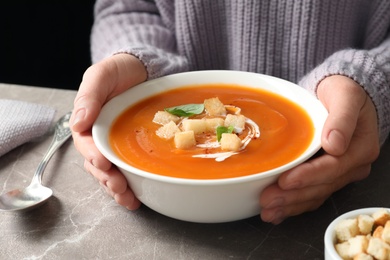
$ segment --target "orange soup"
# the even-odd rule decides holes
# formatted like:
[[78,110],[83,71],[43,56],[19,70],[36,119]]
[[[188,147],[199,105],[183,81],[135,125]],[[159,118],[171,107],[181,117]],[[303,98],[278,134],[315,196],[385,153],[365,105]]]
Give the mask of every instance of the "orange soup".
[[[123,160],[133,166],[149,172],[167,176],[192,179],[216,179],[238,177],[266,171],[283,165],[299,157],[309,145],[314,135],[314,126],[308,115],[301,107],[281,96],[264,90],[247,88],[242,86],[218,84],[203,86],[189,86],[185,88],[170,90],[140,101],[123,112],[114,122],[110,130],[109,141],[114,151]],[[153,118],[156,112],[167,108],[181,105],[202,103],[206,99],[216,97],[225,104],[241,108],[242,114],[257,124],[260,130],[260,136],[252,139],[248,145],[242,151],[221,161],[210,158],[200,158],[192,156],[200,149],[191,149],[185,150],[176,148],[173,140],[167,140],[157,136],[156,132],[160,126],[153,122]],[[203,152],[207,154],[206,147]]]

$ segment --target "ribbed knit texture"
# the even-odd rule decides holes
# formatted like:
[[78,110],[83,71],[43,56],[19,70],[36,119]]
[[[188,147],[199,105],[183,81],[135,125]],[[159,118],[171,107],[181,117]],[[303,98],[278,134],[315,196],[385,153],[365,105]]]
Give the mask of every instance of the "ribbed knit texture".
[[328,0],[324,1],[298,0],[164,0],[147,1],[116,0],[97,0],[95,11],[96,22],[91,35],[93,63],[107,56],[121,52],[130,53],[140,58],[147,68],[149,79],[183,71],[209,69],[224,69],[256,72],[280,77],[299,84],[314,94],[318,83],[326,76],[337,74],[349,76],[361,84],[371,97],[377,109],[379,122],[380,142],[384,142],[390,131],[390,43],[389,35],[390,23],[390,0]]

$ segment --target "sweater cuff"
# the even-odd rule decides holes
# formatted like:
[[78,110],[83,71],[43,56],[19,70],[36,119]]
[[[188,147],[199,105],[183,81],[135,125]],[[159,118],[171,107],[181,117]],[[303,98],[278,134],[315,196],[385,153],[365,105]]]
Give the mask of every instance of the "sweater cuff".
[[147,71],[148,75],[147,80],[158,78],[163,76],[175,73],[183,72],[188,70],[188,64],[187,60],[183,57],[154,47],[150,47],[143,45],[139,47],[135,46],[126,48],[122,48],[113,54],[125,53],[130,54],[138,58],[144,65]]
[[390,130],[390,101],[389,84],[386,79],[386,76],[378,66],[374,57],[370,56],[368,51],[362,50],[349,49],[337,52],[332,55],[323,63],[313,70],[300,81],[299,84],[313,94],[316,95],[318,84],[326,77],[333,75],[344,75],[354,80],[363,87],[375,105],[378,119],[378,127],[380,142],[381,146],[385,142]]

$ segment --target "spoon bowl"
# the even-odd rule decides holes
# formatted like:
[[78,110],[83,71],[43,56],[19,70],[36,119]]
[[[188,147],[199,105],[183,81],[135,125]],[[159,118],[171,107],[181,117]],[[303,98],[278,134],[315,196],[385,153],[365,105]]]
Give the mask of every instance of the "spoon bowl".
[[17,189],[13,190],[5,193],[1,195],[0,200],[0,205],[1,211],[14,211],[27,209],[31,209],[41,205],[48,199],[52,196],[53,192],[51,189],[41,185],[30,185],[23,190]]
[[15,189],[7,192],[0,195],[0,211],[19,211],[31,209],[41,205],[45,202],[52,196],[53,192],[50,188],[43,186],[41,183],[43,173],[49,161],[53,155],[71,135],[69,124],[69,120],[71,115],[71,111],[59,119],[55,126],[54,136],[50,146],[38,167],[29,186],[23,189]]

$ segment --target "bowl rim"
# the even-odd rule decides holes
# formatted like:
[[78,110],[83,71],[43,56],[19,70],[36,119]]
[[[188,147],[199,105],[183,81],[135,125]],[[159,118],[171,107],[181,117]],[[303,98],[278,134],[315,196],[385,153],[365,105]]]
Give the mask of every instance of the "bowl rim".
[[366,214],[370,215],[375,212],[382,209],[386,209],[386,210],[390,211],[390,208],[377,206],[378,207],[372,207],[360,208],[346,212],[334,219],[328,226],[325,232],[324,237],[324,250],[328,252],[332,258],[333,257],[335,260],[338,256],[338,259],[342,260],[342,259],[337,252],[335,248],[335,244],[334,240],[336,235],[335,234],[335,228],[337,224],[341,221],[345,219],[352,218],[356,217],[360,215]]
[[[302,163],[307,160],[321,149],[321,138],[314,136],[312,141],[307,149],[299,157],[288,163],[273,169],[244,176],[218,179],[196,179],[172,177],[158,174],[139,169],[121,160],[111,149],[107,150],[98,136],[101,131],[103,118],[102,115],[107,114],[110,106],[115,106],[116,100],[122,96],[141,88],[150,87],[150,85],[157,85],[163,81],[169,81],[189,76],[194,77],[216,75],[221,77],[221,84],[236,84],[240,85],[240,83],[233,83],[225,81],[224,77],[229,75],[229,77],[236,76],[246,76],[259,77],[259,79],[274,81],[294,87],[293,91],[297,91],[301,93],[298,93],[313,99],[310,101],[317,105],[321,113],[320,117],[325,117],[321,119],[324,123],[327,111],[320,101],[306,90],[298,85],[289,81],[276,77],[259,73],[230,70],[201,70],[197,71],[193,71],[177,73],[146,81],[135,86],[125,91],[121,94],[108,101],[103,107],[92,128],[92,134],[95,144],[100,152],[110,161],[118,167],[137,175],[163,182],[190,185],[223,185],[233,183],[249,182],[277,175],[294,167]],[[139,100],[146,98],[176,87],[154,91],[146,95]],[[197,83],[179,84],[180,87],[208,84],[206,81],[205,83]],[[256,87],[243,83],[241,85],[247,87]],[[122,112],[131,105],[128,105],[120,110]],[[323,123],[317,131],[322,132]],[[303,108],[302,105],[292,101],[295,103]],[[321,133],[317,133],[317,135],[321,136]],[[117,118],[118,114],[113,118]]]

